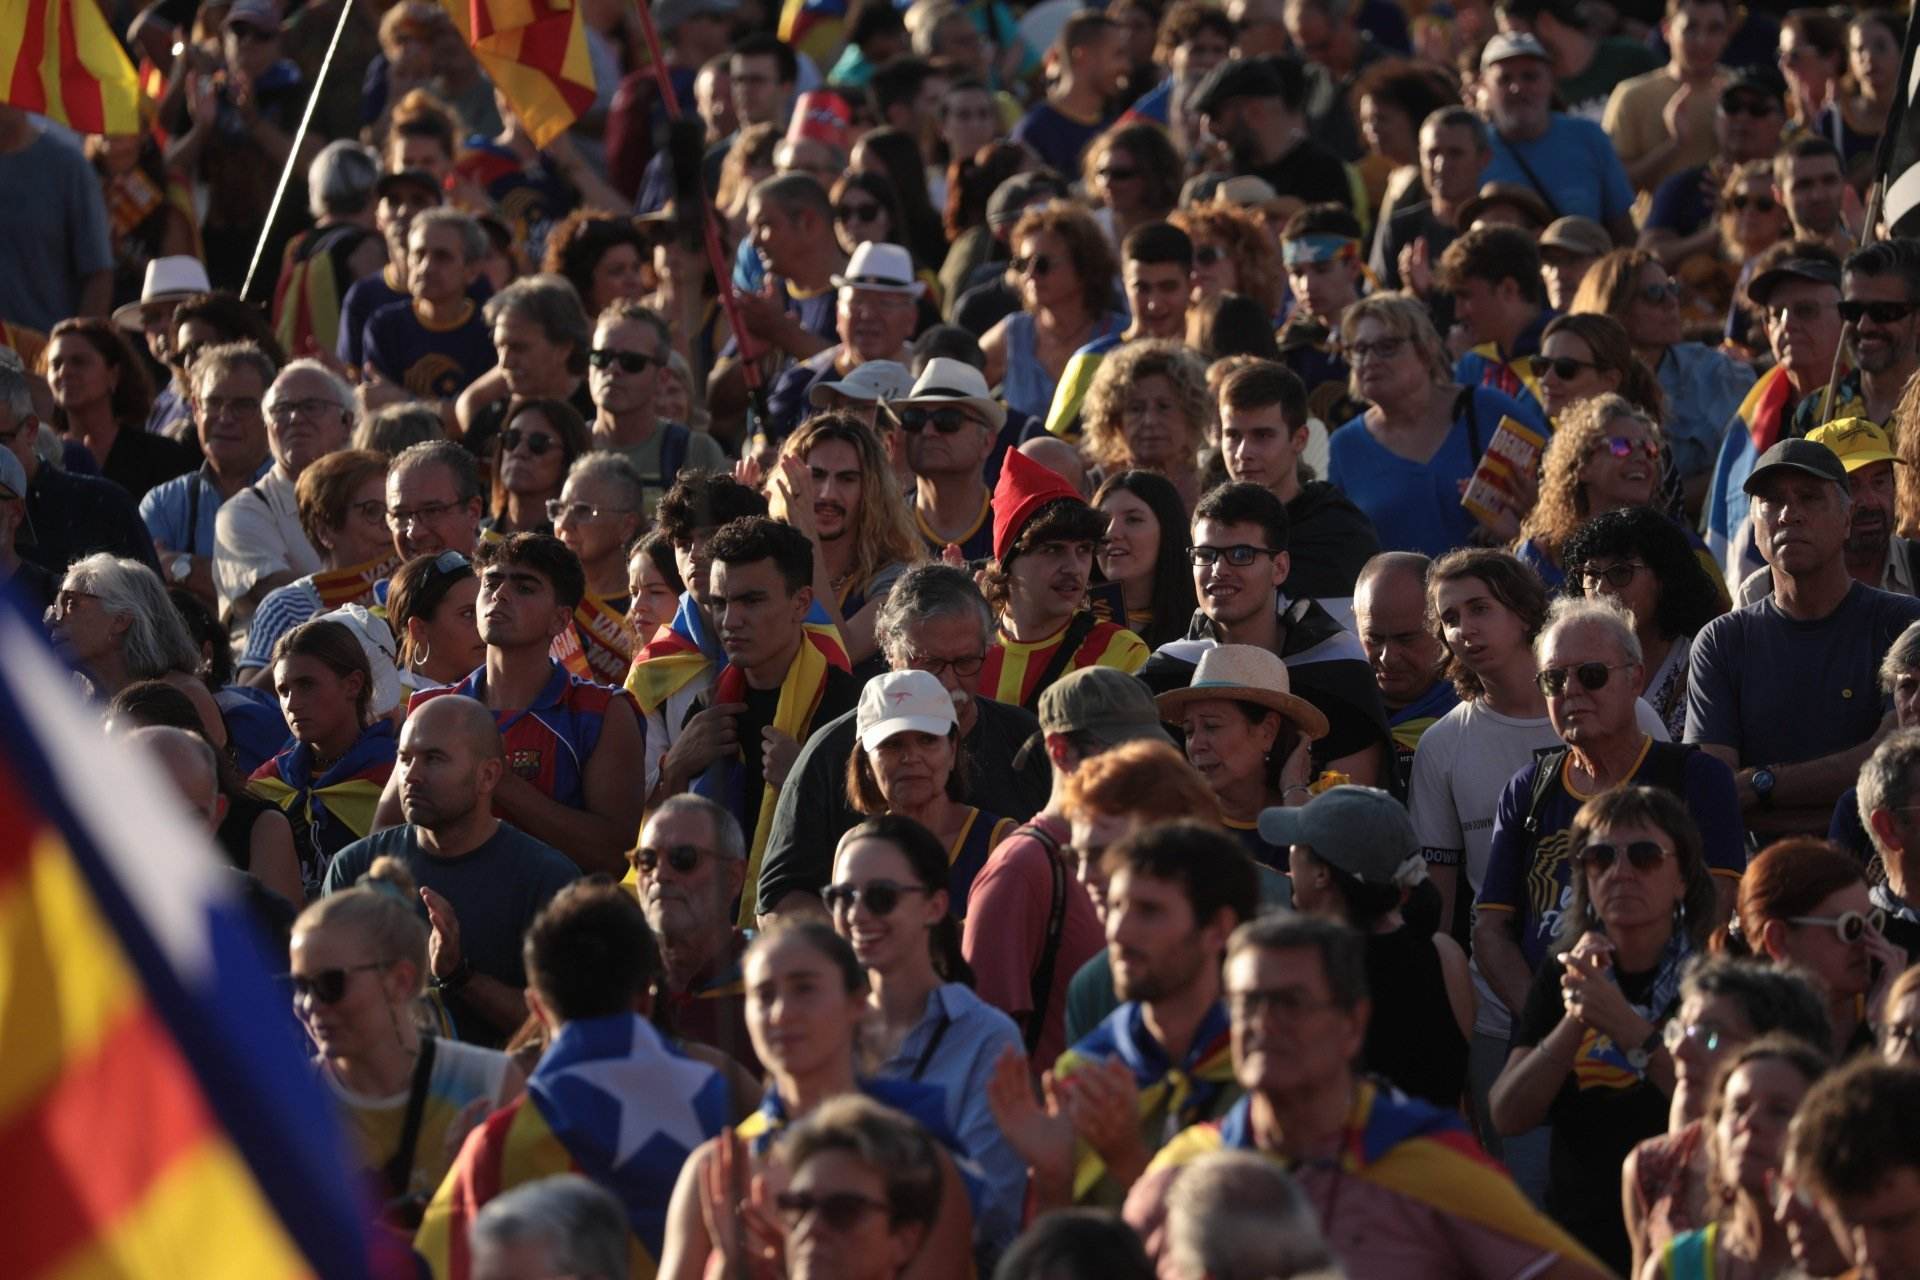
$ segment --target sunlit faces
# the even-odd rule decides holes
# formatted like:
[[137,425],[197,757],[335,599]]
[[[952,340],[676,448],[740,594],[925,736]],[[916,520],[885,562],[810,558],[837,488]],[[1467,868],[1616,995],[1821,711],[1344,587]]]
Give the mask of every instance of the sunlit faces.
[[1606,426],[1606,436],[1596,444],[1580,468],[1579,480],[1586,497],[1586,510],[1589,515],[1622,508],[1646,505],[1652,501],[1660,479],[1657,434],[1637,417],[1614,417]]
[[[868,837],[844,843],[833,862],[832,884],[863,889],[881,882],[909,891],[901,893],[895,906],[884,914],[876,913],[864,891],[849,907],[844,903],[834,911],[834,928],[849,940],[862,964],[872,971],[892,972],[928,948],[928,934],[948,913],[948,894],[942,889],[927,891],[921,886],[911,863],[891,841]],[[898,734],[881,745],[882,752],[898,738],[910,736],[933,740],[926,734]]]
[[901,731],[878,743],[868,754],[868,762],[891,811],[917,810],[945,795],[955,761],[956,739],[950,735],[936,735],[913,731]]
[[629,603],[626,619],[629,625],[643,641],[650,639],[659,628],[670,623],[678,606],[678,593],[650,554],[635,546],[629,558],[628,579]]
[[1285,551],[1276,552],[1268,546],[1266,529],[1254,522],[1227,523],[1205,518],[1194,522],[1191,546],[1223,549],[1243,545],[1261,549],[1248,566],[1233,566],[1225,553],[1212,557],[1213,564],[1192,566],[1196,595],[1210,620],[1229,628],[1273,609],[1275,595],[1290,570],[1290,559]]
[[1010,267],[1016,281],[1023,309],[1032,312],[1070,302],[1082,291],[1082,284],[1065,238],[1052,230],[1037,230],[1020,237],[1014,247],[1014,254]]
[[527,494],[550,494],[560,488],[567,464],[566,450],[560,433],[543,411],[527,409],[514,416],[501,434],[500,473],[502,486],[509,492]]
[[692,867],[682,870],[670,856],[656,857],[650,870],[643,862],[635,866],[640,899],[651,929],[672,944],[705,936],[726,936],[731,926],[731,905],[744,880],[745,864],[741,859],[726,859],[719,852],[711,818],[699,811],[671,810],[654,814],[643,826],[638,848],[655,851],[690,849],[696,854]]
[[1768,292],[1764,306],[1769,341],[1779,362],[1809,386],[1828,377],[1843,328],[1837,305],[1839,293],[1833,286],[1809,280],[1792,279],[1777,284]]
[[1484,580],[1474,577],[1462,577],[1445,580],[1434,591],[1435,612],[1441,627],[1441,635],[1449,650],[1474,672],[1493,672],[1509,661],[1529,644],[1524,620],[1494,596]]
[[1885,556],[1892,533],[1896,495],[1895,464],[1889,460],[1866,464],[1849,472],[1849,491],[1852,501],[1852,511],[1846,548],[1849,557],[1864,561]]
[[475,276],[478,266],[466,258],[460,231],[455,225],[429,222],[411,224],[408,234],[407,278],[409,291],[415,298],[439,305],[449,305],[462,299]]
[[559,498],[561,516],[554,521],[555,535],[576,554],[584,565],[598,565],[607,561],[617,562],[621,551],[639,529],[642,513],[623,504],[626,498],[625,487],[616,479],[603,473],[569,475],[562,487]]
[[[1610,931],[1651,925],[1670,919],[1685,895],[1685,882],[1672,837],[1657,827],[1639,823],[1624,823],[1595,831],[1590,844],[1607,844],[1622,852],[1603,870],[1588,864],[1577,873],[1585,876],[1588,902]],[[1640,841],[1656,844],[1665,854],[1652,869],[1640,869],[1623,851]]]
[[[374,964],[372,944],[360,929],[343,923],[302,930],[292,936],[289,951],[289,975],[300,983],[293,1001],[294,1010],[322,1057],[352,1061],[375,1043],[395,1036],[390,988],[413,980],[412,966],[403,961],[390,968]],[[339,998],[327,1002],[317,997],[321,988],[339,991]]]
[[486,657],[486,642],[480,638],[478,623],[479,578],[468,576],[455,583],[449,588],[430,619],[414,618],[409,621],[409,631],[413,637],[412,650],[420,659],[416,665],[431,678],[460,679],[483,664]]
[[592,267],[589,298],[585,300],[589,314],[596,315],[615,302],[640,298],[644,292],[643,260],[640,249],[635,244],[620,243],[610,246]]
[[1083,603],[1092,568],[1095,544],[1091,540],[1079,541],[1046,541],[1018,554],[1007,568],[1010,610],[1030,627],[1064,623]]
[[1283,722],[1280,716],[1255,705],[1221,698],[1195,700],[1187,704],[1181,722],[1187,758],[1217,794],[1266,775],[1268,753],[1274,751]]
[[1714,1127],[1714,1144],[1719,1160],[1719,1178],[1723,1185],[1735,1185],[1764,1202],[1782,1163],[1789,1124],[1810,1083],[1798,1067],[1781,1057],[1757,1057],[1735,1067],[1725,1083],[1718,1120]]
[[1755,485],[1752,508],[1758,537],[1774,570],[1790,574],[1810,573],[1831,561],[1842,548],[1850,528],[1850,500],[1846,492],[1832,482],[1803,472],[1781,471],[1764,476]]
[[1561,672],[1595,663],[1609,669],[1604,685],[1592,690],[1578,676],[1565,679],[1558,694],[1547,696],[1548,713],[1557,734],[1567,743],[1584,748],[1635,731],[1635,708],[1641,683],[1638,664],[1630,664],[1614,631],[1596,623],[1563,624],[1551,633],[1542,651],[1541,670]]
[[1727,6],[1717,0],[1704,0],[1704,3],[1684,3],[1663,23],[1669,44],[1678,48],[1681,63],[1692,76],[1709,75],[1725,51],[1731,32]]
[[1872,982],[1872,956],[1865,931],[1849,943],[1832,922],[1849,911],[1865,917],[1874,910],[1865,881],[1835,889],[1802,917],[1827,923],[1768,922],[1769,936],[1777,926],[1781,931],[1776,949],[1784,958],[1813,972],[1831,997],[1842,999],[1865,994]]
[[120,372],[111,366],[92,341],[81,333],[73,332],[55,337],[46,348],[47,380],[57,407],[70,414],[111,399],[119,380]]
[[1137,814],[1129,813],[1115,815],[1094,811],[1075,813],[1070,822],[1071,868],[1088,893],[1103,923],[1107,914],[1107,897],[1108,879],[1103,860],[1107,848],[1130,835],[1143,825]]
[[538,396],[569,385],[572,377],[567,366],[573,350],[572,342],[553,342],[533,318],[524,314],[517,307],[499,311],[493,326],[492,336],[500,368],[515,396]]
[[470,557],[476,540],[479,515],[479,498],[460,499],[457,478],[449,468],[436,462],[389,470],[386,489],[389,526],[393,534],[396,550],[403,559],[452,549]]
[[1490,90],[1488,105],[1498,132],[1506,138],[1531,139],[1545,132],[1548,125],[1554,81],[1551,67],[1546,62],[1534,57],[1514,57],[1504,59],[1483,75]]
[[1355,591],[1354,606],[1356,631],[1382,697],[1390,709],[1404,706],[1424,695],[1439,678],[1446,654],[1440,640],[1427,626],[1425,592],[1422,582],[1413,573],[1386,571],[1364,580]]
[[1678,342],[1683,338],[1678,286],[1659,262],[1649,262],[1642,266],[1636,276],[1633,291],[1629,298],[1625,323],[1631,342],[1640,347],[1666,347]]
[[1550,417],[1558,420],[1575,405],[1599,395],[1617,390],[1621,379],[1620,371],[1600,368],[1595,362],[1592,348],[1586,340],[1570,330],[1561,329],[1546,337],[1541,348],[1540,380],[1545,399],[1544,405]]
[[1357,300],[1360,269],[1357,258],[1294,263],[1287,266],[1288,279],[1296,297],[1304,300],[1309,313],[1329,325],[1335,325],[1347,307]]
[[886,290],[843,287],[838,291],[837,318],[839,335],[862,360],[895,359],[912,334],[917,314],[916,300],[911,294]]
[[796,1208],[781,1215],[787,1224],[784,1252],[789,1274],[796,1280],[889,1280],[901,1274],[918,1252],[925,1233],[919,1223],[894,1223],[889,1209],[887,1181],[882,1171],[845,1149],[825,1149],[812,1154],[793,1176],[784,1193]]
[[314,368],[297,368],[281,372],[263,399],[270,446],[281,467],[296,477],[312,460],[346,447],[351,423],[351,410],[341,401],[341,387],[328,375]]
[[712,609],[722,648],[731,662],[750,672],[793,647],[813,595],[807,586],[791,592],[773,559],[730,564],[716,561],[711,567]]
[[1346,348],[1358,394],[1375,403],[1404,403],[1425,392],[1432,385],[1433,375],[1412,338],[1394,332],[1382,318],[1370,315],[1358,321]]
[[1879,21],[1867,21],[1851,24],[1848,35],[1848,64],[1851,77],[1869,91],[1876,102],[1886,103],[1891,100],[1901,58],[1900,42],[1887,24]]
[[[1859,307],[1852,345],[1856,363],[1866,373],[1880,374],[1913,357],[1920,324],[1920,308],[1909,294],[1905,281],[1898,272],[1877,276],[1849,273],[1844,278],[1844,293],[1847,304],[1870,304]],[[1891,319],[1879,319],[1874,313],[1893,314],[1904,308],[1906,313]]]
[[1110,581],[1123,582],[1154,574],[1162,533],[1159,520],[1145,501],[1125,488],[1115,488],[1102,499],[1098,508],[1109,516],[1108,530],[1096,557],[1103,576]]
[[571,623],[571,610],[557,602],[553,586],[544,575],[525,565],[495,562],[480,569],[479,618],[481,636],[491,648],[512,649],[546,645]]
[[823,542],[843,537],[852,527],[858,515],[862,480],[861,463],[857,449],[846,440],[824,439],[815,444],[808,452],[805,460],[812,490],[810,495],[799,495],[802,500],[811,499],[816,531]]
[[1823,1204],[1827,1220],[1859,1266],[1858,1275],[1873,1280],[1920,1280],[1920,1168],[1909,1162],[1886,1171],[1871,1191],[1858,1195],[1840,1195]]
[[342,567],[360,565],[391,554],[391,542],[386,520],[384,471],[368,475],[350,495],[343,522],[336,528],[325,532],[322,537],[335,563]]
[[1683,1113],[1691,1118],[1703,1113],[1721,1064],[1754,1038],[1755,1032],[1742,1004],[1728,995],[1707,994],[1686,997],[1665,1036],[1675,1064],[1676,1091]]
[[263,405],[266,388],[259,371],[250,365],[235,363],[205,370],[193,397],[194,417],[202,451],[218,470],[230,475],[244,473],[257,466],[268,455],[267,426]]
[[1838,157],[1825,153],[1809,156],[1793,156],[1788,160],[1787,181],[1783,194],[1796,232],[1815,238],[1823,238],[1833,233],[1839,225],[1845,190],[1844,174]]
[[1177,474],[1192,466],[1201,425],[1189,419],[1186,406],[1169,378],[1160,374],[1148,374],[1134,378],[1120,404],[1121,428],[1131,465]]
[[1255,408],[1238,408],[1223,403],[1220,408],[1220,445],[1229,476],[1233,481],[1252,483],[1278,491],[1291,477],[1297,477],[1300,455],[1306,447],[1309,433],[1304,421],[1296,429],[1287,424],[1282,406],[1276,403]]
[[484,758],[476,752],[474,738],[459,717],[444,713],[433,717],[413,715],[403,726],[397,751],[395,768],[404,816],[409,824],[437,831],[463,821],[479,807],[482,771],[493,773],[499,766],[498,758]]
[[855,1032],[868,1011],[864,991],[848,991],[846,978],[838,964],[800,935],[791,934],[753,948],[745,959],[743,977],[746,990],[745,1017],[756,1053],[762,1062],[787,1076],[805,1076],[851,1056]]
[[1123,278],[1135,325],[1141,336],[1179,340],[1184,337],[1191,287],[1191,271],[1177,263],[1150,263],[1129,259],[1123,266]]
[[594,358],[589,364],[588,381],[594,404],[601,412],[616,419],[650,413],[683,422],[687,419],[667,414],[660,403],[665,378],[665,352],[655,326],[640,320],[609,319],[598,322],[592,340],[594,353],[612,353],[616,356],[645,357],[646,364],[638,370],[628,370],[626,360]]
[[1112,873],[1107,888],[1106,936],[1115,992],[1122,1001],[1155,1001],[1191,987],[1208,964],[1218,964],[1218,952],[1230,928],[1218,920],[1203,922],[1196,920],[1184,884],[1121,868]]
[[1595,556],[1578,568],[1584,594],[1608,598],[1623,606],[1633,619],[1636,630],[1653,620],[1658,609],[1660,585],[1656,577],[1643,559],[1634,554],[1623,557]]
[[1422,125],[1419,137],[1419,162],[1422,178],[1427,190],[1438,194],[1451,205],[1456,207],[1477,193],[1488,156],[1482,140],[1473,129],[1464,125],[1442,125],[1430,122]]
[[273,685],[283,716],[297,741],[336,754],[360,734],[359,702],[366,678],[357,671],[342,676],[315,656],[291,653],[276,660],[273,670]]

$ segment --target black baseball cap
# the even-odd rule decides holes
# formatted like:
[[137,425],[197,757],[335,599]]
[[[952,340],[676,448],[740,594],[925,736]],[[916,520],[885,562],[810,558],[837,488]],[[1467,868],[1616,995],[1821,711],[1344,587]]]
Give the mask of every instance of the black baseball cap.
[[1743,483],[1743,490],[1751,496],[1766,477],[1786,471],[1795,471],[1834,483],[1845,489],[1848,484],[1846,468],[1837,453],[1825,444],[1802,438],[1792,438],[1777,442],[1762,455],[1752,472]]
[[416,169],[383,172],[376,181],[375,190],[377,196],[384,197],[396,187],[409,186],[428,192],[437,203],[444,199],[443,187],[430,173]]
[[1795,280],[1801,280],[1830,285],[1837,289],[1841,287],[1841,269],[1837,264],[1815,258],[1787,258],[1753,279],[1748,286],[1748,295],[1757,305],[1766,306],[1768,296],[1779,285]]

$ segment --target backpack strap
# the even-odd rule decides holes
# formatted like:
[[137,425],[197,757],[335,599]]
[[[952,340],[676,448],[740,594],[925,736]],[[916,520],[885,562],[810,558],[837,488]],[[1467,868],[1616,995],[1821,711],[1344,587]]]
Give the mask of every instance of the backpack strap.
[[1540,810],[1561,771],[1570,752],[1569,747],[1545,748],[1535,754],[1536,771],[1522,827],[1526,835],[1530,855],[1540,837]]
[[1038,696],[1067,671],[1074,657],[1097,623],[1092,611],[1080,610],[1073,616],[1059,646],[1051,657],[1034,687],[1033,693],[1020,704],[1028,711],[1036,711]]
[[1051,873],[1051,897],[1048,921],[1041,956],[1032,978],[1030,992],[1032,1007],[1023,1036],[1026,1050],[1030,1056],[1035,1050],[1046,1022],[1062,936],[1067,897],[1065,869],[1060,856],[1061,843],[1039,823],[1029,822],[1018,827],[1009,837],[1030,836],[1041,845],[1047,857]]
[[401,1197],[407,1194],[433,1069],[435,1053],[435,1036],[422,1035],[412,1079],[398,1148],[382,1168],[390,1197]]

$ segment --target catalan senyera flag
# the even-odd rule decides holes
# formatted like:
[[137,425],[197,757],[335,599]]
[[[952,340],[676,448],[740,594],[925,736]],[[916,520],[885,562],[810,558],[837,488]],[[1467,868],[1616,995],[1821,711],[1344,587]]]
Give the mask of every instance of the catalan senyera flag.
[[139,82],[127,53],[94,0],[7,0],[0,4],[0,102],[49,117],[83,133],[137,133],[141,128]]
[[538,145],[545,148],[596,101],[596,84],[578,7],[572,0],[440,0],[446,11],[493,81],[507,97]]
[[14,1172],[0,1206],[0,1269],[12,1280],[58,1277],[327,1277],[373,1275],[352,1151],[301,1047],[288,996],[270,978],[234,872],[221,864],[206,833],[188,822],[170,782],[136,750],[106,741],[38,632],[11,600],[0,603],[0,852],[0,1166]]

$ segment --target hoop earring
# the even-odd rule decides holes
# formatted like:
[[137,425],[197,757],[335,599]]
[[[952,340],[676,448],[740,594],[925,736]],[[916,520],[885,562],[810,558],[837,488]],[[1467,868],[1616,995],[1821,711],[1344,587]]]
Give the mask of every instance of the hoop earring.
[[418,671],[431,660],[430,642],[422,645],[420,653],[416,657],[410,656],[409,666],[410,670]]

